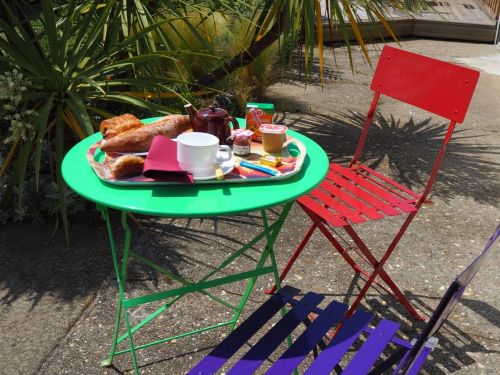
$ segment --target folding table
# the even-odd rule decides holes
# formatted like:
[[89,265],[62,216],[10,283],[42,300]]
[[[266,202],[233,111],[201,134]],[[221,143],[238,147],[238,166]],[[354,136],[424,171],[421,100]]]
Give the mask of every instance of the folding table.
[[[307,156],[299,173],[285,180],[217,185],[164,185],[129,187],[106,184],[99,179],[89,165],[86,158],[87,150],[100,139],[101,134],[94,134],[74,146],[65,156],[62,166],[62,174],[67,184],[76,192],[85,198],[96,203],[101,213],[107,228],[118,288],[118,296],[114,331],[108,358],[102,362],[102,366],[111,366],[114,356],[126,353],[131,353],[135,373],[138,373],[136,351],[144,348],[226,325],[234,327],[245,305],[258,276],[266,274],[273,274],[278,284],[279,280],[273,245],[295,199],[313,189],[326,175],[328,168],[328,159],[324,151],[315,142],[304,136],[289,130],[289,134],[303,143],[307,150]],[[127,223],[127,213],[134,213],[170,217],[210,217],[245,213],[258,210],[262,213],[263,231],[247,242],[242,248],[234,252],[217,267],[200,280],[192,281],[170,272],[164,268],[130,249],[131,237],[132,233]],[[182,297],[194,292],[201,293],[229,308],[233,313],[230,320],[142,345],[134,345],[133,338],[141,328],[163,312]],[[181,283],[182,287],[132,298],[126,295],[128,259],[132,257],[143,263]],[[217,274],[261,240],[266,244],[254,269],[227,276],[217,277]],[[213,295],[206,289],[247,279],[249,280],[239,304],[233,306]],[[149,303],[166,299],[165,304],[133,327],[129,320],[130,309]],[[121,223],[125,234],[122,258],[118,254],[109,213],[109,209],[121,210]],[[273,223],[269,222],[265,209],[283,205],[277,219]],[[129,349],[116,351],[116,345],[128,339]],[[122,316],[125,324],[125,331],[120,334],[120,324]],[[240,125],[244,127],[244,120],[238,119]],[[156,119],[147,119],[145,123],[154,121]]]

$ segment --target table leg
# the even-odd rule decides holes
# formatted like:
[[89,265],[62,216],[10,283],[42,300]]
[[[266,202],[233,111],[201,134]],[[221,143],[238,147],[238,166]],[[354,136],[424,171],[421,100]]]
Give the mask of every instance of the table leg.
[[[274,243],[293,204],[293,201],[285,204],[275,224],[275,227],[271,230],[268,224],[267,216],[265,210],[261,210],[261,211],[266,239],[266,246],[256,266],[256,270],[260,270],[263,266],[267,258],[270,256],[271,260],[271,265],[275,279],[276,285],[280,286],[279,275],[274,250]],[[254,276],[249,279],[247,286],[233,317],[234,322],[231,328],[234,329],[245,305],[252,291],[257,278],[257,276]]]
[[[107,228],[119,293],[117,301],[115,324],[111,346],[107,359],[101,362],[101,366],[111,366],[115,355],[131,352],[133,365],[136,374],[139,373],[137,364],[136,351],[143,348],[222,326],[229,325],[234,328],[255,284],[257,277],[267,273],[273,273],[276,282],[279,287],[279,277],[274,250],[274,243],[294,202],[290,202],[285,204],[280,214],[275,222],[269,225],[266,211],[262,209],[263,231],[226,259],[217,267],[197,282],[192,282],[178,275],[171,274],[164,268],[130,250],[131,236],[131,231],[127,223],[127,212],[121,212],[121,223],[125,233],[122,261],[119,261],[118,254],[108,210],[105,206],[98,206]],[[205,295],[233,310],[233,315],[230,321],[203,328],[146,344],[135,346],[133,342],[133,333],[148,323],[161,313],[167,310],[177,301],[185,295],[196,291]],[[129,257],[133,257],[162,273],[181,283],[184,286],[174,289],[134,298],[126,299],[125,294],[125,287]],[[209,279],[214,275],[226,267],[258,242],[265,238],[266,245],[254,269],[218,279]],[[209,293],[206,289],[245,279],[249,280],[244,292],[237,306],[232,305]],[[133,327],[130,325],[128,309],[147,303],[160,300],[166,298],[172,298],[156,311]],[[128,338],[130,348],[116,352],[116,345]],[[119,337],[120,326],[122,315],[124,320],[126,331]],[[271,262],[271,266],[264,266],[269,256]]]
[[111,346],[107,359],[101,362],[102,367],[108,367],[112,365],[113,360],[117,343],[117,339],[119,332],[122,312],[124,319],[131,350],[133,363],[136,374],[138,374],[137,363],[135,351],[129,322],[127,309],[123,307],[123,302],[125,298],[124,293],[125,282],[127,275],[128,262],[131,238],[131,232],[126,220],[126,213],[122,212],[121,217],[121,221],[125,234],[125,239],[121,266],[118,258],[117,251],[109,215],[107,208],[103,206],[96,207],[99,209],[106,224],[109,239],[115,273],[118,285],[119,293],[117,300],[117,305],[115,315],[115,324]]

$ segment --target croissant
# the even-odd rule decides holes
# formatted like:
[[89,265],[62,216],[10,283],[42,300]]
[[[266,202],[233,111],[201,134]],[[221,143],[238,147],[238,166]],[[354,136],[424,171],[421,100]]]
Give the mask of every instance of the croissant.
[[114,160],[110,163],[109,168],[114,177],[118,179],[125,177],[141,174],[143,169],[144,164],[144,160],[142,157],[134,155],[127,154],[119,157]]
[[100,125],[100,131],[104,139],[109,139],[119,134],[128,130],[145,126],[142,122],[132,114],[123,114],[125,115],[118,116],[102,121]]
[[129,130],[119,134],[106,141],[100,148],[106,152],[117,152],[121,153],[134,152],[141,152],[148,151],[154,137],[158,135],[163,135],[169,138],[174,138],[191,128],[191,124],[188,115],[168,115],[153,123],[142,127]]

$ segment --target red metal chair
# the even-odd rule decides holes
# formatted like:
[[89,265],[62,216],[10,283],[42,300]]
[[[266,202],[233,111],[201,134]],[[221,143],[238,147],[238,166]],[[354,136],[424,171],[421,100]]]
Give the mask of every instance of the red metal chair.
[[[384,46],[370,87],[374,94],[354,156],[348,167],[333,163],[324,181],[309,194],[298,199],[299,204],[312,221],[312,225],[280,275],[280,280],[283,280],[315,230],[319,229],[354,270],[368,279],[346,315],[351,316],[373,283],[387,289],[376,279],[378,275],[391,292],[415,319],[422,319],[383,267],[428,195],[434,182],[456,124],[463,122],[479,76],[479,72],[452,64],[387,46]],[[428,111],[448,119],[450,123],[441,148],[437,155],[427,183],[422,193],[417,193],[368,167],[358,161],[364,146],[380,95],[385,95]],[[351,225],[402,214],[408,215],[392,242],[378,261]],[[346,248],[337,240],[332,232],[332,228],[344,228],[359,249],[354,249],[374,270],[370,273],[364,270],[353,258]],[[272,293],[276,290],[274,286],[268,293]]]

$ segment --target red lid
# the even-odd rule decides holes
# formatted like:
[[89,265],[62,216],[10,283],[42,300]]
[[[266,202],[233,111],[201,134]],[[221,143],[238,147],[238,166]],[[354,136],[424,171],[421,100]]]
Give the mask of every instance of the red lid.
[[250,137],[253,135],[253,131],[252,131],[248,129],[238,129],[234,130],[233,133],[232,133],[234,137]]
[[213,106],[209,106],[209,108],[200,109],[198,112],[200,116],[205,117],[223,117],[227,116],[227,111],[221,108],[217,108]]
[[259,129],[261,133],[281,134],[283,134],[288,130],[287,126],[282,125],[268,124],[262,124]]

